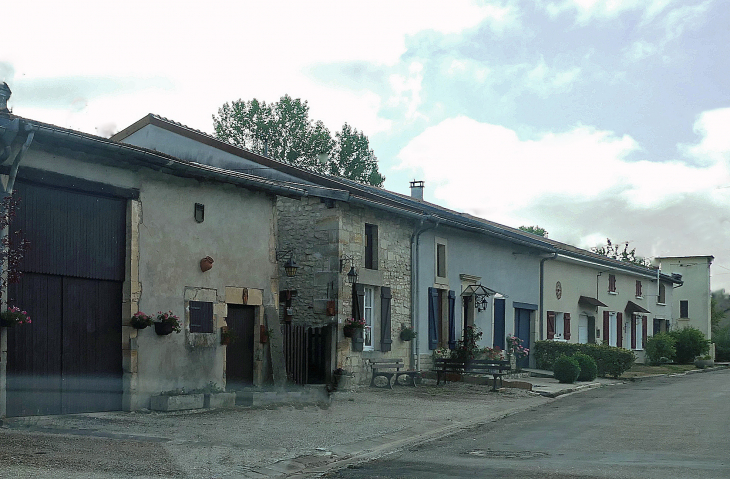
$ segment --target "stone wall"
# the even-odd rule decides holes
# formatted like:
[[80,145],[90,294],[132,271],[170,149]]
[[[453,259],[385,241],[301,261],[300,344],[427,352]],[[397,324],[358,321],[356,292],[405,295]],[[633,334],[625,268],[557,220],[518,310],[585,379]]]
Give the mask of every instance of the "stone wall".
[[[299,269],[295,278],[285,278],[283,268],[280,272],[282,289],[296,289],[298,294],[292,298],[293,313],[292,322],[317,326],[334,323],[338,324],[334,347],[336,366],[356,373],[357,382],[368,381],[366,358],[401,358],[410,366],[410,342],[404,342],[399,339],[401,325],[411,327],[410,298],[411,285],[410,238],[413,229],[412,222],[374,209],[339,202],[329,205],[317,198],[305,198],[301,200],[278,198],[277,209],[280,250],[294,250]],[[349,261],[340,269],[340,258],[344,255],[351,256],[358,275],[358,282],[374,287],[378,292],[383,285],[391,288],[391,321],[392,351],[385,353],[380,351],[379,333],[374,339],[374,351],[352,352],[351,340],[343,336],[342,327],[344,320],[352,316],[352,285],[347,282],[347,273],[351,265]],[[377,251],[377,269],[364,269],[365,223],[376,225],[378,230]],[[336,306],[336,316],[327,315],[327,303],[332,301]],[[374,319],[379,322],[379,293],[376,298],[377,314]]]

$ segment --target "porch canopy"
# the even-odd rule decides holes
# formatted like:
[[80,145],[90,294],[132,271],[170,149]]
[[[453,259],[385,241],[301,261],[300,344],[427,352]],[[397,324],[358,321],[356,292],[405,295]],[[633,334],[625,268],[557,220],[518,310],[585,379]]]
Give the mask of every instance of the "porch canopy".
[[649,313],[651,312],[640,305],[639,305],[629,300],[625,308],[625,311],[631,314],[636,313]]
[[[488,297],[495,294],[502,294],[480,284],[477,285],[469,285],[462,291],[461,296],[464,297],[469,297],[473,296],[480,297],[484,296]],[[501,296],[507,297],[505,294]]]
[[607,305],[595,298],[584,296],[580,296],[578,303],[582,303],[595,307],[601,306],[599,307],[607,307]]

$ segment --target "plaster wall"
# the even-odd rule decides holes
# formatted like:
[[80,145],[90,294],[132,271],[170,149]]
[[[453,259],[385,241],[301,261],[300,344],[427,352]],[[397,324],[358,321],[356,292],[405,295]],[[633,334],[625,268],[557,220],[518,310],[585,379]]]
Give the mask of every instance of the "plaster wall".
[[[246,287],[258,313],[254,333],[257,338],[265,306],[277,306],[278,280],[275,258],[276,232],[274,197],[232,186],[181,178],[142,168],[136,171],[80,161],[70,157],[31,148],[21,167],[31,167],[120,187],[139,189],[139,199],[127,201],[126,278],[123,286],[121,354],[123,358],[124,384],[124,408],[130,410],[149,407],[150,395],[169,390],[202,388],[212,382],[221,387],[225,386],[226,347],[220,345],[219,327],[224,326],[228,303],[241,303],[241,293],[234,298],[226,298],[226,290],[239,292]],[[127,325],[132,314],[139,310],[154,316],[158,311],[172,311],[183,320],[183,332],[166,336],[157,336],[152,328],[137,331]],[[188,303],[193,300],[214,302],[214,334],[190,333]],[[254,354],[255,384],[262,384],[270,375],[268,349],[256,339]],[[194,220],[194,203],[205,204],[205,221],[199,224]],[[203,274],[199,266],[200,259],[208,255],[214,258],[214,268]]]
[[148,124],[122,140],[122,142],[133,145],[155,150],[186,160],[255,175],[260,177],[300,183],[310,183],[301,179],[270,168],[266,168],[255,162],[230,153],[154,125]]
[[[260,290],[262,305],[275,305],[278,292],[272,278],[276,278],[274,205],[272,197],[227,185],[201,184],[196,181],[143,173],[140,179],[140,207],[138,230],[139,254],[139,309],[149,314],[170,310],[185,320],[182,333],[158,337],[150,327],[140,331],[136,339],[139,401],[144,404],[148,395],[167,390],[203,388],[210,382],[223,386],[226,354],[226,348],[221,346],[218,327],[224,326],[227,313],[226,287]],[[188,303],[192,300],[213,302],[216,332],[208,334],[190,332]],[[254,362],[261,383],[265,349],[255,340]],[[196,223],[193,215],[195,202],[205,204],[205,221]],[[213,269],[202,273],[198,262],[207,255],[214,259]],[[262,318],[264,308],[259,308],[258,326]],[[237,303],[240,298],[228,298],[228,302]]]
[[[418,321],[418,346],[421,369],[427,368],[431,361],[432,352],[429,348],[428,337],[428,287],[456,291],[455,315],[456,337],[461,340],[464,321],[464,312],[461,294],[464,287],[470,283],[482,285],[503,295],[505,299],[505,336],[515,333],[515,303],[539,304],[539,273],[540,253],[520,245],[494,239],[490,237],[446,227],[440,226],[422,233],[419,240],[417,317]],[[491,347],[494,343],[494,296],[490,296],[486,310],[481,312],[474,311],[474,324],[484,332],[479,345]],[[446,281],[436,276],[436,241],[447,241],[447,272]],[[532,313],[531,327],[532,337],[528,347],[532,349],[537,329],[534,323],[536,314]]]
[[[690,326],[701,330],[709,340],[711,336],[711,295],[710,272],[712,257],[706,256],[690,256],[686,257],[658,258],[663,273],[668,274],[676,273],[682,275],[683,285],[676,288],[672,302],[672,327],[681,328]],[[688,301],[688,318],[681,318],[680,303],[683,299]]]

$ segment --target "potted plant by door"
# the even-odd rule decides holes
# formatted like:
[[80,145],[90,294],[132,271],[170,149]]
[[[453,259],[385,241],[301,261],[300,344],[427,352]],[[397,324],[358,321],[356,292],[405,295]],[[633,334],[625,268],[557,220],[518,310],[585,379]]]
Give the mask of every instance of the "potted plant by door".
[[154,324],[152,317],[147,315],[141,311],[136,312],[130,320],[130,326],[138,330],[143,329]]
[[180,319],[170,311],[164,313],[160,311],[157,316],[157,319],[154,323],[155,328],[155,332],[159,335],[169,335],[174,331],[178,334],[181,330]]

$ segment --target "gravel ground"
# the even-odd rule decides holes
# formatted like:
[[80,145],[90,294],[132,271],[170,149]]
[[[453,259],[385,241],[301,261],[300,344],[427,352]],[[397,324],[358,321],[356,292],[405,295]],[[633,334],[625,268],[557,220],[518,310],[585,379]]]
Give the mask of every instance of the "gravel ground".
[[491,394],[486,386],[450,382],[445,386],[425,385],[418,388],[399,388],[384,390],[361,387],[347,393],[335,393],[332,401],[310,406],[281,405],[264,408],[244,408],[168,413],[146,412],[129,413],[117,412],[7,419],[0,432],[0,477],[77,477],[81,478],[134,477],[262,477],[293,472],[302,468],[321,466],[338,459],[366,451],[393,438],[415,437],[431,431],[456,425],[467,425],[497,417],[516,408],[530,408],[551,400],[517,389],[508,389]]

